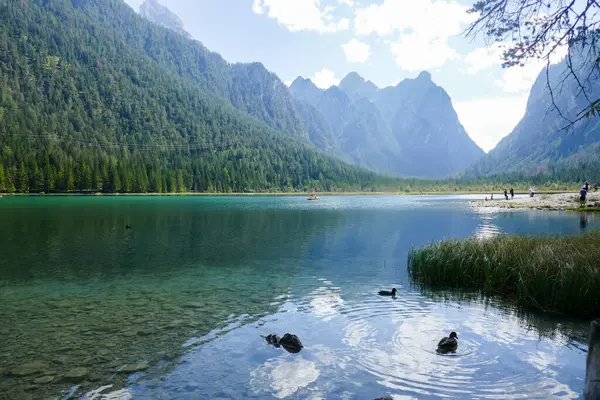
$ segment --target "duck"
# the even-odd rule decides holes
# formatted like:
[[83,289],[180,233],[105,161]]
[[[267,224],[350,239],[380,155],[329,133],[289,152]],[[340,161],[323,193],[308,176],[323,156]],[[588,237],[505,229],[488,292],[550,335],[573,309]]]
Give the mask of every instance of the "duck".
[[299,338],[294,334],[286,333],[279,341],[279,345],[281,345],[284,349],[290,353],[298,353],[303,349],[303,345]]
[[456,349],[458,345],[458,337],[456,333],[457,332],[451,332],[449,336],[450,337],[445,337],[443,338],[439,341],[437,351],[440,353],[454,352]]
[[378,294],[382,296],[396,296],[397,291],[396,288],[394,288],[390,291],[384,290],[379,291]]
[[278,347],[280,346],[279,343],[281,339],[278,335],[274,334],[270,334],[264,338],[266,339],[266,340],[268,344],[275,345],[273,346]]
[[291,353],[299,353],[304,346],[298,337],[293,334],[287,333],[282,337],[280,337],[276,334],[270,334],[266,337],[261,335],[267,342],[268,344],[273,345],[277,348],[282,347],[287,351]]
[[133,228],[129,225],[126,225],[125,229],[128,230],[128,229],[132,229]]

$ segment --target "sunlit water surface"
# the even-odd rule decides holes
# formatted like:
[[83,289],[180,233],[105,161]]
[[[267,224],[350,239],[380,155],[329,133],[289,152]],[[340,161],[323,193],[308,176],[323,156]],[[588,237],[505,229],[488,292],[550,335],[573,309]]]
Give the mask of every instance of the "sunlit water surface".
[[[600,227],[600,219],[568,212],[479,210],[469,208],[469,196],[325,196],[319,201],[306,201],[304,197],[247,197],[0,198],[0,399],[80,398],[85,399],[236,399],[248,398],[333,399],[369,399],[391,394],[395,399],[458,398],[504,399],[533,398],[581,398],[585,368],[587,322],[521,312],[500,301],[444,292],[426,292],[410,285],[405,265],[409,248],[445,238],[488,237],[503,233],[530,234],[575,234]],[[268,345],[261,335],[288,333],[298,334],[305,347],[298,355]],[[458,352],[444,356],[435,353],[436,342],[453,330],[459,333]],[[376,296],[378,289],[398,288],[396,299]]]

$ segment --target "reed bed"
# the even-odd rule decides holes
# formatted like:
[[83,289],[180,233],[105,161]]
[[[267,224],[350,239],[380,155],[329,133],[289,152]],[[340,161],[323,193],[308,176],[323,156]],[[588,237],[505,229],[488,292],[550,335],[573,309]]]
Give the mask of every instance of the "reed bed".
[[595,231],[578,236],[551,236],[539,237],[503,235],[488,239],[471,238],[463,240],[447,240],[431,244],[421,249],[411,249],[408,258],[408,270],[413,281],[426,286],[479,291],[486,295],[498,295],[512,298],[522,305],[550,311],[585,317],[600,315],[600,231]]

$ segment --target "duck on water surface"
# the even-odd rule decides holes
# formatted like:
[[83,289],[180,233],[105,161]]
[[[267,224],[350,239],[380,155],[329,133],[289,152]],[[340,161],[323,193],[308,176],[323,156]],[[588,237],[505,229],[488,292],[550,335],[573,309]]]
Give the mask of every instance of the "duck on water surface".
[[390,291],[384,290],[379,291],[378,294],[382,296],[396,296],[397,291],[396,288],[394,288]]
[[458,337],[456,333],[457,332],[451,332],[449,336],[450,337],[446,337],[442,338],[438,344],[437,351],[439,353],[445,354],[449,352],[455,352],[457,348],[458,344]]

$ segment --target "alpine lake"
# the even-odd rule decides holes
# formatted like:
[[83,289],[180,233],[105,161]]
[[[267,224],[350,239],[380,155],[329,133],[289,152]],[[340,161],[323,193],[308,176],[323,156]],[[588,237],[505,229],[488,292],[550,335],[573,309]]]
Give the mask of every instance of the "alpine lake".
[[[428,290],[411,285],[406,268],[408,249],[446,238],[489,237],[500,234],[576,234],[600,227],[600,216],[565,212],[483,209],[472,208],[468,201],[486,196],[324,196],[318,201],[307,201],[305,196],[168,197],[150,196],[122,197],[5,197],[0,199],[0,400],[9,399],[331,399],[373,399],[390,394],[395,399],[463,398],[492,399],[582,399],[589,321],[519,310],[506,301],[465,293]],[[263,336],[297,334],[305,347],[297,354],[269,345]],[[456,354],[436,354],[437,342],[452,331],[458,332],[459,346]],[[398,289],[396,298],[377,296],[379,289]]]

